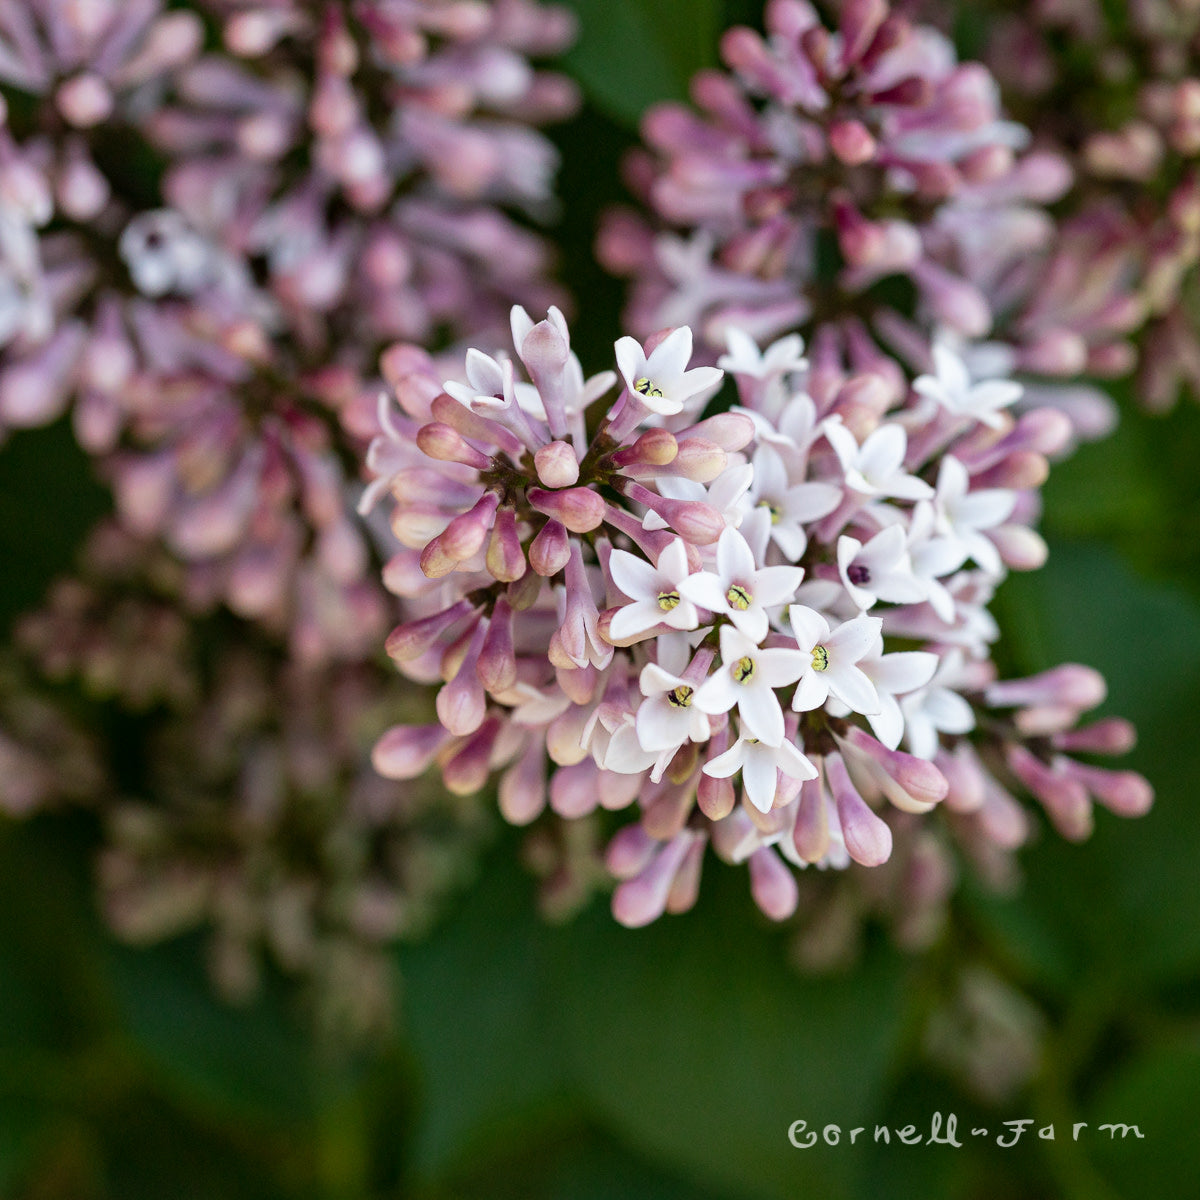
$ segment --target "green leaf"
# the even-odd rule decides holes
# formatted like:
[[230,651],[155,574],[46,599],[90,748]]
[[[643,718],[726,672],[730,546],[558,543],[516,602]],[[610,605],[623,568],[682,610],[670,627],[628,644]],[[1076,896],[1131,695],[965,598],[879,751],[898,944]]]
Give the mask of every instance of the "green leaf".
[[580,37],[565,59],[566,65],[582,85],[590,100],[602,111],[633,127],[650,105],[663,100],[686,100],[689,78],[701,68],[715,64],[721,14],[720,0],[658,0],[652,5],[640,0],[565,0],[580,18]]
[[251,1005],[241,1009],[219,1000],[204,972],[202,948],[196,938],[182,938],[160,946],[135,948],[113,945],[108,952],[109,978],[123,1027],[141,1055],[177,1094],[206,1104],[220,1112],[269,1124],[311,1119],[317,1106],[314,1048],[307,1033],[271,991]]
[[[1080,1140],[1087,1139],[1088,1152],[1103,1173],[1113,1181],[1120,1196],[1168,1197],[1195,1194],[1196,1181],[1200,1176],[1200,1138],[1196,1137],[1196,1116],[1200,1109],[1200,1039],[1193,1035],[1161,1046],[1131,1062],[1094,1100],[1085,1114],[1090,1127],[1080,1132]],[[1102,1123],[1140,1127],[1141,1139],[1131,1132],[1099,1130]]]

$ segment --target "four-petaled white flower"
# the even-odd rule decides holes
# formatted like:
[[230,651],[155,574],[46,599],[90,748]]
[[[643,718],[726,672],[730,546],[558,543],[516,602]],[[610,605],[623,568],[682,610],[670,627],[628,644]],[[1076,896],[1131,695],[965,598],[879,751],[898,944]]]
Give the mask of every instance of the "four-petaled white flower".
[[754,806],[764,814],[771,810],[777,792],[778,772],[799,780],[815,779],[818,774],[817,769],[795,744],[784,739],[778,746],[770,746],[758,740],[741,736],[731,748],[705,764],[703,772],[715,778],[729,778],[741,769],[746,794]]
[[881,600],[891,603],[904,604],[919,603],[928,597],[928,587],[915,576],[907,546],[907,536],[902,525],[893,523],[864,543],[848,535],[839,537],[837,548],[838,569],[844,587],[858,608],[865,611]]
[[618,366],[629,390],[637,395],[649,411],[666,416],[678,414],[686,402],[718,387],[724,373],[715,367],[686,368],[692,352],[692,333],[687,325],[673,330],[648,356],[637,339],[626,336],[616,342],[615,349]]
[[[925,651],[901,651],[859,660],[858,666],[874,684],[880,703],[880,712],[866,716],[877,739],[889,749],[896,749],[899,745],[905,729],[905,716],[897,696],[904,696],[929,683],[938,665],[938,655]],[[848,716],[851,709],[831,697],[825,706],[833,716]]]
[[721,666],[695,693],[692,704],[710,715],[725,713],[736,706],[745,733],[772,746],[781,745],[785,730],[783,711],[774,690],[796,682],[805,667],[804,656],[797,650],[785,648],[760,648],[756,642],[734,627],[726,625],[720,631]]
[[767,444],[756,449],[753,460],[753,481],[747,495],[751,505],[766,508],[771,520],[770,537],[788,560],[796,561],[803,555],[807,546],[806,525],[832,512],[842,500],[842,490],[835,485],[821,482],[790,482],[787,468],[780,454]]
[[713,613],[727,615],[741,631],[759,643],[769,630],[768,608],[783,605],[792,598],[804,575],[803,568],[790,566],[758,567],[747,541],[737,530],[726,528],[717,542],[717,572],[698,572],[681,581],[679,587],[681,595]]
[[924,374],[914,380],[913,387],[916,392],[937,404],[951,414],[976,420],[993,428],[1002,428],[1005,422],[1001,412],[1022,396],[1023,386],[1009,379],[987,379],[973,383],[966,362],[944,341],[939,339],[931,346],[935,374]]
[[790,334],[773,342],[765,351],[760,350],[754,339],[740,328],[731,326],[725,332],[728,352],[718,359],[718,366],[735,375],[746,375],[758,379],[777,378],[806,369],[809,361],[803,357],[804,344],[800,334]]
[[856,712],[868,714],[880,712],[880,702],[875,686],[857,664],[861,659],[877,654],[882,644],[882,620],[862,615],[842,624],[833,631],[821,613],[801,605],[792,605],[789,609],[789,619],[802,656],[803,668],[792,702],[795,711],[808,711],[821,707],[831,695]]
[[639,683],[644,698],[637,711],[636,730],[640,744],[644,750],[658,755],[651,774],[652,781],[658,782],[679,747],[688,742],[703,742],[711,735],[708,715],[695,706],[696,680],[672,673],[653,662],[643,667]]
[[904,471],[903,462],[907,447],[907,435],[903,427],[893,422],[884,423],[872,432],[860,446],[854,435],[844,424],[827,422],[822,431],[840,460],[847,487],[862,495],[915,500],[931,497],[934,491],[925,481]]
[[698,615],[695,605],[680,593],[680,586],[689,574],[686,550],[682,539],[676,538],[660,553],[657,567],[629,552],[614,549],[609,558],[608,568],[614,584],[634,602],[621,608],[613,616],[610,628],[612,639],[623,641],[648,631],[661,624],[677,630],[694,629],[698,623]]
[[937,665],[937,669],[925,686],[901,699],[900,704],[904,719],[906,743],[915,757],[933,759],[940,745],[940,733],[958,735],[970,732],[975,726],[974,709],[956,689],[964,683],[964,654],[959,648],[946,653]]
[[984,570],[997,575],[1002,572],[1002,562],[994,543],[982,532],[1002,524],[1011,514],[1016,502],[1016,493],[1006,489],[988,489],[970,490],[970,478],[966,468],[957,458],[947,455],[941,462],[934,504],[939,530],[959,544],[967,557],[973,558]]

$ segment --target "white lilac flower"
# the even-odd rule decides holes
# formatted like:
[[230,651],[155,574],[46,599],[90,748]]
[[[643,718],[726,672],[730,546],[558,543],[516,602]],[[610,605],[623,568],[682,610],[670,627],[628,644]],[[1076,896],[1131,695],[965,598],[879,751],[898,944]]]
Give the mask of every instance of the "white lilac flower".
[[614,549],[609,558],[608,568],[614,584],[633,602],[619,609],[611,620],[610,631],[614,641],[624,641],[662,625],[675,629],[694,629],[698,623],[698,613],[695,605],[680,593],[680,585],[689,575],[686,549],[682,540],[676,537],[661,553],[656,566],[629,552]]
[[913,574],[924,588],[928,602],[940,619],[948,625],[954,622],[956,613],[954,597],[941,580],[954,574],[966,560],[969,552],[957,538],[936,533],[938,520],[933,504],[929,501],[920,501],[913,507],[908,533],[908,547]]
[[827,422],[822,431],[834,449],[841,464],[847,486],[861,495],[916,500],[931,497],[934,491],[926,482],[904,471],[903,462],[907,447],[907,436],[903,427],[893,422],[885,422],[872,432],[860,446],[851,430],[839,423]]
[[791,600],[804,575],[803,568],[788,566],[758,567],[747,540],[737,530],[726,528],[717,543],[716,572],[698,572],[681,581],[678,588],[685,598],[713,613],[727,615],[741,631],[759,643],[769,630],[769,610]]
[[[900,651],[862,659],[856,664],[874,685],[879,701],[879,712],[865,715],[877,739],[889,749],[895,749],[900,743],[905,729],[905,718],[901,703],[896,699],[923,687],[930,682],[939,664],[938,655],[927,651]],[[827,710],[834,716],[848,716],[851,710],[831,696],[826,705]]]
[[686,675],[677,675],[652,662],[643,667],[639,681],[643,699],[636,713],[636,731],[641,747],[646,751],[657,755],[651,775],[652,782],[658,782],[679,747],[688,742],[705,742],[710,734],[709,716],[694,705],[697,682],[690,672]]
[[907,533],[898,522],[885,528],[865,543],[845,534],[838,539],[837,558],[839,574],[846,591],[860,610],[870,609],[879,600],[900,604],[918,603],[926,598],[929,589],[915,576],[907,545]]
[[880,711],[880,701],[874,685],[857,664],[862,659],[877,653],[881,645],[882,620],[861,615],[833,629],[820,613],[801,605],[792,605],[789,609],[789,620],[802,656],[803,667],[792,702],[795,711],[808,711],[822,707],[831,694],[855,712],[870,714]]
[[782,743],[785,729],[783,711],[774,689],[787,686],[799,678],[805,666],[804,656],[797,650],[782,648],[761,649],[757,643],[733,626],[723,626],[720,633],[721,666],[696,692],[692,703],[702,711],[715,716],[736,707],[745,733],[774,747]]
[[937,339],[931,347],[935,373],[918,376],[913,383],[914,390],[953,415],[972,419],[994,428],[1002,428],[1004,424],[1003,410],[1020,398],[1023,392],[1022,385],[1011,380],[992,378],[974,382],[963,358],[942,339]]
[[753,480],[747,498],[753,506],[764,508],[771,518],[770,537],[787,559],[796,561],[803,555],[807,546],[806,525],[832,512],[842,500],[842,489],[834,484],[819,482],[791,482],[784,461],[776,450],[767,445],[760,445],[753,457]]
[[815,779],[818,773],[815,767],[795,744],[785,739],[777,746],[771,746],[759,740],[742,736],[731,748],[706,763],[703,769],[704,773],[715,778],[729,778],[741,769],[746,794],[755,808],[764,813],[771,811],[776,796],[779,772],[798,780]]
[[687,402],[716,388],[722,379],[722,371],[712,367],[686,368],[692,353],[692,334],[689,327],[683,326],[672,331],[648,356],[638,340],[627,336],[618,340],[615,347],[618,366],[627,386],[651,412],[666,416],[678,414]]
[[970,732],[976,724],[973,709],[956,688],[964,682],[964,655],[960,649],[952,649],[942,657],[934,674],[924,687],[906,696],[900,701],[905,727],[905,740],[911,752],[918,758],[932,759],[938,751],[941,733],[960,735]]
[[513,394],[513,373],[511,365],[507,360],[500,361],[471,347],[465,355],[466,384],[451,380],[442,383],[444,391],[470,409],[476,401],[482,401],[490,405],[498,399],[509,399]]
[[765,351],[760,350],[755,340],[738,327],[731,327],[726,330],[727,353],[718,360],[718,366],[733,375],[744,375],[761,380],[781,377],[807,368],[808,360],[803,357],[804,343],[799,334],[790,334],[773,342]]
[[1016,502],[1016,493],[1007,489],[990,489],[970,490],[970,478],[964,464],[948,454],[941,462],[934,502],[939,532],[951,538],[962,547],[965,557],[971,557],[985,570],[997,575],[1002,574],[1003,566],[995,544],[982,532],[1002,524],[1011,514]]

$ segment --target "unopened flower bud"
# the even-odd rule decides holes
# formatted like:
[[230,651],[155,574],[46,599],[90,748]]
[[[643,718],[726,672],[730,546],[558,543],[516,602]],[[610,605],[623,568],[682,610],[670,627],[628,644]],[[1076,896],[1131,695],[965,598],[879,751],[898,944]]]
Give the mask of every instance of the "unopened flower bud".
[[840,755],[834,754],[826,758],[826,777],[835,802],[846,848],[851,858],[865,866],[878,866],[890,859],[892,848],[892,833],[890,828],[865,802],[854,787]]
[[492,463],[488,457],[471,445],[455,430],[442,422],[434,422],[425,425],[417,432],[417,447],[429,457],[438,461],[463,463],[478,470],[486,470]]
[[794,913],[799,901],[799,891],[795,876],[785,865],[772,847],[763,846],[752,855],[748,861],[752,897],[759,909],[771,920],[784,921]]
[[451,734],[439,723],[427,725],[399,725],[391,728],[379,738],[372,751],[372,764],[377,772],[386,778],[397,780],[409,780],[421,775],[431,764],[439,750],[450,740]]
[[539,576],[552,577],[564,569],[570,557],[570,545],[567,530],[561,523],[555,520],[548,520],[529,546],[529,563]]
[[576,487],[554,492],[546,491],[539,488],[530,488],[527,492],[527,499],[534,508],[550,517],[570,531],[576,533],[590,532],[603,524],[606,508],[605,501],[597,492],[585,487]]
[[569,444],[563,441],[554,441],[539,448],[534,457],[538,478],[548,488],[567,488],[575,484],[579,477],[579,463],[574,450]]
[[496,514],[486,552],[485,563],[488,572],[500,582],[513,582],[520,579],[526,573],[527,565],[521,545],[514,509],[502,506]]

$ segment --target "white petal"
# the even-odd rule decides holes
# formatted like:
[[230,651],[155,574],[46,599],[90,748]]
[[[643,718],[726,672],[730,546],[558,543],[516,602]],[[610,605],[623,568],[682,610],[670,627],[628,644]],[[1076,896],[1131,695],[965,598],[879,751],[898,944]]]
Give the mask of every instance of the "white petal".
[[703,773],[715,778],[728,778],[735,774],[741,768],[746,756],[747,744],[745,738],[740,738],[735,744],[720,755],[707,761],[702,769]]
[[626,384],[631,393],[638,378],[645,377],[646,359],[641,345],[632,337],[626,336],[619,339],[614,346],[617,363]]
[[768,686],[741,686],[733,684],[741,693],[738,700],[738,711],[743,727],[760,741],[772,746],[777,746],[782,742],[785,730],[782,710],[778,700]]
[[868,715],[879,712],[881,706],[879,696],[874,685],[864,672],[856,666],[850,665],[835,670],[831,667],[827,673],[829,677],[828,681],[829,689],[854,711]]
[[777,769],[772,755],[763,752],[761,748],[752,748],[743,766],[743,782],[747,795],[751,802],[759,811],[766,813],[771,810],[777,789]]
[[830,634],[829,626],[824,617],[813,609],[802,605],[794,604],[789,607],[788,612],[789,621],[799,646],[803,650],[809,651]]

